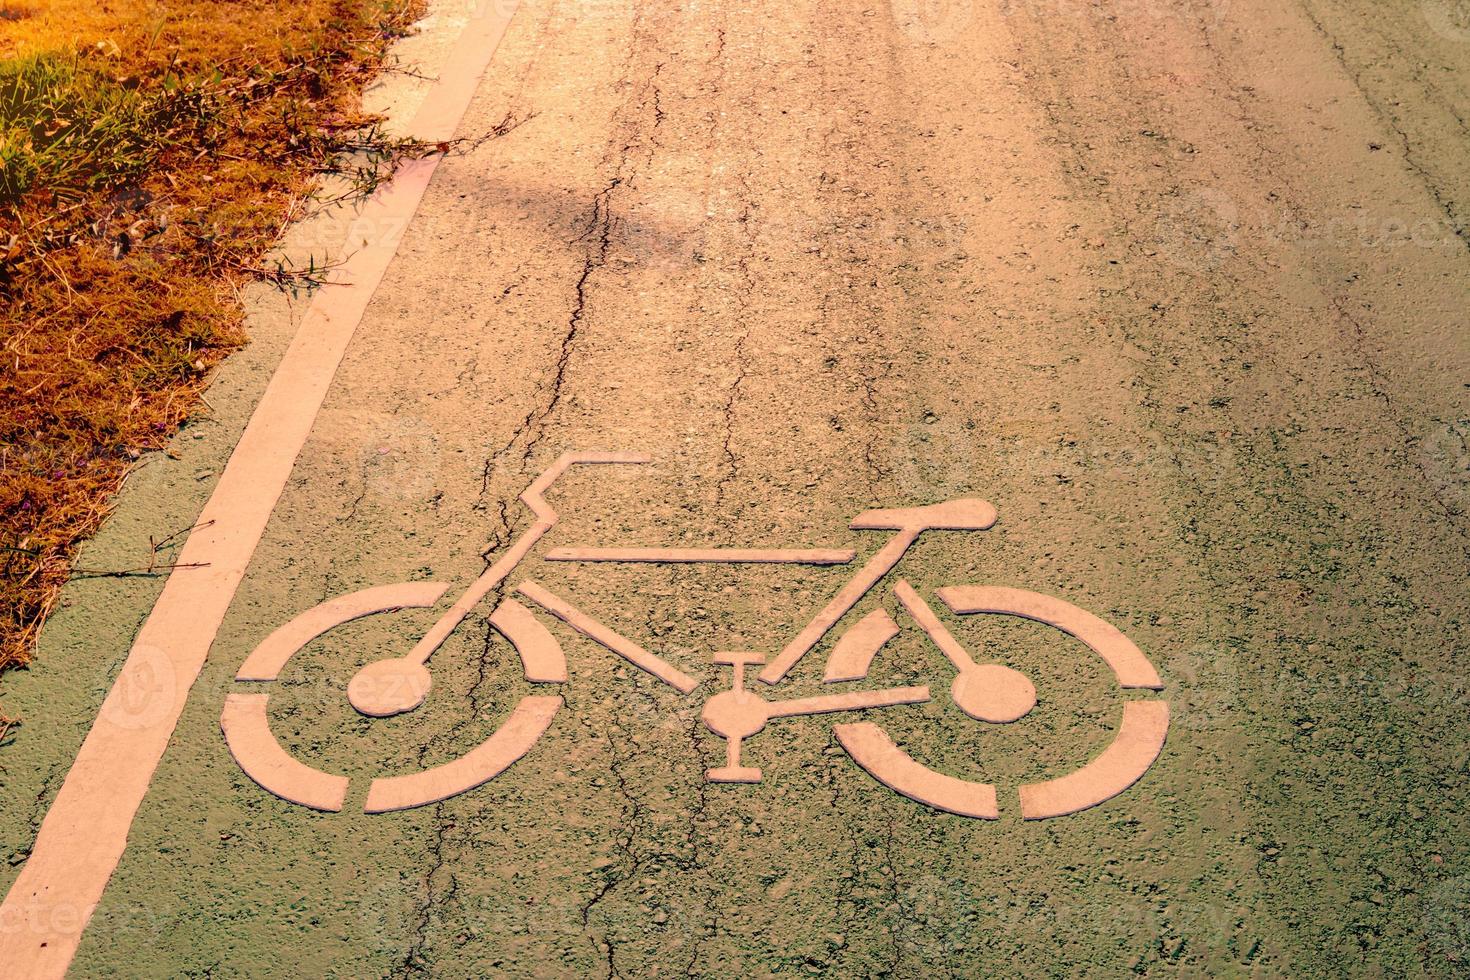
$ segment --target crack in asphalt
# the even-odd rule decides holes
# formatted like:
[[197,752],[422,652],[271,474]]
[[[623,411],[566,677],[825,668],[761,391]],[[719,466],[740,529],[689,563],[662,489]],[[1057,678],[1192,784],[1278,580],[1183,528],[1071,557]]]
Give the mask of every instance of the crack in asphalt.
[[[408,972],[428,972],[431,964],[427,954],[435,911],[444,907],[453,900],[458,890],[458,878],[450,871],[446,888],[436,893],[434,883],[446,865],[447,834],[456,824],[448,819],[448,800],[434,804],[433,831],[429,846],[429,862],[424,874],[424,901],[416,912],[412,940],[401,967]],[[462,720],[451,726],[443,741],[452,744],[472,722],[480,721],[481,689],[488,675],[488,664],[492,661],[491,648],[497,632],[487,621],[482,624],[484,630],[480,653],[476,663],[476,677],[466,696],[469,707]],[[416,766],[422,771],[431,748],[440,744],[440,740],[431,739],[418,749]],[[496,607],[503,597],[503,582],[485,602]]]
[[457,890],[457,879],[451,874],[448,888],[442,893],[436,895],[434,883],[439,873],[444,867],[447,824],[445,818],[445,804],[441,802],[434,805],[434,833],[429,846],[429,863],[424,876],[424,900],[415,917],[411,943],[400,965],[402,973],[431,973],[431,964],[427,952],[436,906],[444,906]]
[[666,114],[662,106],[662,90],[656,81],[665,66],[663,62],[655,64],[653,74],[654,82],[652,86],[652,101],[654,117],[653,122],[653,131],[650,135],[651,142],[656,145],[660,145],[656,136],[657,132],[664,122]]
[[845,902],[853,902],[853,890],[860,868],[858,856],[862,852],[860,826],[842,806],[843,796],[841,791],[840,770],[846,769],[841,763],[847,754],[837,741],[835,730],[829,729],[827,746],[822,756],[831,791],[830,809],[842,817],[848,843],[849,873],[848,877],[838,876],[835,881],[833,905],[835,919],[840,922],[843,918],[842,907]]
[[[584,246],[581,265],[572,283],[572,301],[548,381],[542,385],[543,400],[529,408],[507,440],[484,460],[481,476],[482,488],[487,487],[498,466],[517,444],[524,442],[520,453],[521,473],[528,474],[532,458],[547,435],[548,421],[563,400],[568,372],[588,311],[589,295],[593,276],[607,267],[611,246],[620,220],[615,213],[613,196],[634,186],[638,170],[634,165],[634,154],[645,141],[647,146],[642,165],[650,165],[661,145],[654,134],[664,119],[658,82],[665,62],[656,62],[643,82],[634,88],[614,112],[614,130],[625,133],[610,163],[612,174],[591,199],[582,230],[567,244]],[[642,15],[640,8],[623,74],[625,78],[640,46]],[[652,107],[654,120],[646,133],[640,129],[640,119]]]
[[[644,867],[647,857],[636,846],[645,826],[647,807],[631,789],[624,769],[637,753],[637,739],[623,723],[617,712],[612,712],[600,733],[608,745],[611,757],[609,764],[618,793],[623,799],[623,818],[620,825],[624,832],[614,839],[614,843],[628,863],[621,874],[608,876],[580,910],[582,928],[596,951],[604,945],[609,979],[618,976],[615,960],[616,945],[611,937],[604,935],[600,943],[591,928],[591,919],[595,910],[619,884],[634,879]],[[628,679],[637,694],[656,705],[656,699],[648,693],[637,675],[630,675]],[[621,752],[617,735],[634,747],[632,752]],[[591,727],[591,719],[584,718],[584,725]]]
[[[453,899],[458,889],[458,878],[450,872],[448,888],[436,894],[434,882],[446,865],[445,851],[447,834],[455,825],[447,819],[448,800],[434,804],[433,830],[429,845],[429,862],[423,876],[424,900],[415,913],[412,940],[401,964],[401,969],[407,972],[427,972],[431,964],[427,953],[435,910]],[[428,739],[416,752],[416,765],[419,770],[425,769],[430,752],[444,744],[453,745],[469,725],[480,720],[482,701],[481,689],[487,678],[493,640],[499,633],[487,620],[482,623],[483,633],[480,652],[476,662],[476,676],[466,696],[470,709],[440,738]],[[507,505],[502,501],[499,505],[500,526],[480,557],[487,567],[493,554],[506,546],[512,536]],[[482,601],[492,610],[504,600],[506,584],[503,580]]]
[[595,272],[606,265],[612,237],[614,220],[610,204],[611,196],[624,180],[622,175],[629,147],[624,145],[615,176],[593,197],[585,229],[572,243],[591,242],[573,286],[573,300],[547,387],[549,394],[543,403],[529,409],[508,440],[487,458],[482,468],[482,487],[486,487],[502,458],[524,438],[521,462],[528,463],[545,434],[545,422],[561,402],[568,369],[582,322],[586,314],[589,282]]
[[747,173],[742,173],[739,179],[742,199],[741,211],[737,220],[741,230],[745,250],[736,263],[740,279],[736,295],[737,309],[735,316],[738,332],[734,347],[733,358],[736,365],[736,376],[730,385],[722,409],[723,432],[721,450],[726,462],[726,471],[716,483],[715,490],[716,505],[723,503],[727,487],[739,477],[740,459],[733,449],[736,412],[736,405],[750,370],[751,360],[746,348],[754,330],[750,312],[751,299],[756,287],[749,263],[755,252],[755,234],[750,228],[751,208],[751,191]]
[[[527,464],[546,435],[546,423],[563,399],[568,371],[587,313],[592,276],[606,266],[617,224],[613,198],[618,191],[632,186],[632,155],[637,146],[636,119],[630,124],[635,130],[635,138],[624,140],[618,149],[611,178],[592,198],[583,231],[571,241],[585,245],[582,263],[573,284],[573,299],[543,402],[528,411],[509,439],[486,459],[481,469],[480,495],[487,494],[500,463],[518,443],[524,441],[519,460]],[[435,805],[433,823],[436,830],[429,844],[429,865],[424,877],[424,901],[415,914],[414,938],[401,966],[404,971],[425,972],[431,963],[428,953],[435,910],[452,901],[459,885],[452,873],[446,888],[436,890],[435,881],[446,865],[447,833],[454,825],[447,821],[447,801]],[[625,877],[610,877],[580,911],[585,932],[594,910],[619,881],[636,874],[643,861],[634,850],[642,805],[629,790],[623,771],[626,761],[617,757],[611,767],[631,812],[626,838],[619,841],[631,864]],[[451,727],[446,739],[452,743],[479,714],[493,639],[497,634],[487,621],[475,678],[467,695],[471,709],[464,720]],[[645,84],[613,113],[616,121],[639,94],[638,110],[652,104],[655,130],[665,119],[657,80],[664,66],[657,62]],[[510,539],[511,523],[507,500],[496,502],[499,527],[480,557],[487,567]],[[645,37],[641,7],[635,21],[624,78]],[[504,599],[506,583],[502,582],[484,601],[491,609]],[[606,954],[609,977],[617,976],[614,944],[608,940]],[[421,769],[429,751],[444,740],[431,740],[417,754]],[[651,139],[646,162],[651,161],[658,141]],[[616,757],[617,745],[608,731],[607,738]],[[573,698],[570,684],[563,689],[569,702]]]
[[865,443],[863,453],[864,463],[869,475],[868,479],[870,492],[874,499],[878,499],[878,486],[890,478],[893,472],[893,467],[885,467],[879,462],[877,449],[880,439],[880,428],[875,424],[880,414],[877,400],[878,382],[886,380],[893,368],[892,361],[886,361],[882,371],[876,374],[863,371],[860,376],[863,386],[862,402],[869,415],[871,434]]
[[890,929],[892,957],[887,969],[882,975],[894,975],[903,961],[905,924],[910,920],[909,910],[905,907],[902,888],[895,858],[896,822],[892,808],[884,806],[887,816],[884,849],[884,857],[891,899],[890,908],[898,913],[894,918],[894,924]]
[[[696,802],[689,815],[686,843],[690,851],[689,866],[695,871],[704,874],[708,883],[707,899],[708,921],[701,924],[704,933],[696,933],[691,930],[690,940],[691,952],[684,971],[686,976],[694,976],[701,950],[701,938],[718,933],[721,918],[714,910],[716,884],[704,867],[700,844],[701,838],[700,825],[707,816],[709,800],[709,781],[704,772],[702,764],[696,767],[697,776]],[[703,757],[700,744],[701,719],[697,715],[690,721],[689,736],[692,752],[698,762],[702,763]]]
[[[741,231],[742,253],[735,263],[741,277],[735,292],[738,308],[735,316],[738,332],[734,347],[735,378],[727,388],[721,411],[722,432],[720,450],[724,471],[714,484],[716,506],[723,502],[727,487],[739,477],[739,457],[733,450],[736,403],[747,376],[749,365],[746,346],[754,329],[749,317],[750,297],[755,285],[749,269],[749,259],[754,253],[754,236],[749,226],[752,204],[749,173],[747,169],[738,176],[740,187],[738,224]],[[715,41],[712,54],[704,64],[712,73],[703,87],[707,100],[715,107],[724,101],[731,66],[726,57],[727,45],[727,28],[721,24],[715,27]],[[723,114],[712,108],[705,117],[709,125],[702,142],[707,146],[716,146],[724,129],[722,125]],[[706,214],[711,211],[706,197]]]
[[[511,537],[512,528],[508,501],[502,498],[496,502],[497,510],[496,518],[498,525],[494,535],[486,547],[480,553],[482,564],[487,569],[496,559],[496,553],[507,545]],[[497,599],[504,595],[497,591]]]

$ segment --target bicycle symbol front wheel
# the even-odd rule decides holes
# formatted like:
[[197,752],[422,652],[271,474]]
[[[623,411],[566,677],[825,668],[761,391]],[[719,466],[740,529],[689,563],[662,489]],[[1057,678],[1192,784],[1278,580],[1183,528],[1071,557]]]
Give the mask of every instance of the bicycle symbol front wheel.
[[[1046,781],[1021,785],[1018,792],[1022,817],[1031,821],[1080,812],[1119,795],[1140,779],[1160,755],[1167,735],[1169,708],[1166,701],[1136,698],[1123,704],[1122,719],[1111,743],[1097,756],[1074,772]],[[955,615],[990,614],[1017,616],[1049,625],[1081,641],[1106,662],[1121,690],[1162,691],[1163,685],[1151,663],[1138,647],[1113,625],[1067,601],[1027,590],[988,586],[940,587],[938,596]],[[857,722],[834,725],[835,737],[856,763],[880,782],[907,797],[947,812],[983,819],[998,819],[1001,813],[995,785],[959,778],[930,768],[909,755],[875,722]],[[959,710],[979,721],[1004,725],[1022,718],[1037,702],[1030,680],[1006,666],[975,664],[908,583],[900,582],[896,590],[901,603],[957,669],[950,694]],[[881,608],[853,626],[833,647],[824,676],[828,683],[863,678],[875,654],[899,629]]]

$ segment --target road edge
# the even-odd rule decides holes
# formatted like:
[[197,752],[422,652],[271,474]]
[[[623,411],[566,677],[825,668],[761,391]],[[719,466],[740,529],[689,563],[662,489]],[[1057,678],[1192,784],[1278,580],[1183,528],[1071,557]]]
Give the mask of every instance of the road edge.
[[[0,907],[0,960],[13,975],[41,978],[65,976],[90,919],[126,847],[128,833],[211,646],[354,333],[430,183],[440,157],[407,162],[363,207],[351,227],[367,235],[309,306],[177,560],[180,569],[171,574],[138,635],[38,832],[29,857]],[[518,0],[477,5],[440,74],[409,123],[409,132],[431,143],[452,138],[518,6]]]

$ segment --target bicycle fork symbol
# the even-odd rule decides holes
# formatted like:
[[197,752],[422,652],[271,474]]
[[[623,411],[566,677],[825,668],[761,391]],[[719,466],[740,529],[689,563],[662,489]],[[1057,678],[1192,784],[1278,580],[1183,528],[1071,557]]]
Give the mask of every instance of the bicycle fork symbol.
[[[741,764],[742,745],[773,719],[922,703],[931,699],[929,687],[906,687],[770,701],[746,686],[746,667],[763,666],[757,678],[769,686],[778,683],[895,565],[924,530],[986,530],[996,521],[995,509],[984,500],[964,499],[923,507],[869,510],[850,522],[854,530],[893,530],[891,538],[768,665],[758,652],[716,653],[714,663],[732,667],[731,688],[708,699],[701,716],[708,729],[726,739],[726,764],[706,770],[711,782],[760,782],[761,769]],[[542,495],[573,464],[647,463],[647,457],[618,453],[581,453],[562,456],[520,495],[536,520],[452,605],[406,655],[370,663],[353,677],[346,693],[355,710],[368,717],[386,717],[413,710],[425,701],[433,684],[426,662],[469,613],[508,577],[559,518]],[[526,695],[488,739],[457,759],[430,769],[372,780],[364,808],[368,813],[404,809],[447,798],[492,780],[526,753],[545,732],[563,699],[554,695]],[[1162,749],[1168,721],[1167,703],[1153,700],[1130,700],[1112,746],[1071,775],[1020,787],[1022,815],[1034,819],[1077,812],[1119,794],[1144,774]],[[1062,600],[1019,589],[966,586],[938,589],[939,598],[957,615],[982,612],[1021,616],[1046,623],[1078,638],[1108,663],[1122,689],[1160,690],[1163,686],[1143,653],[1113,626]],[[349,779],[309,767],[284,751],[269,729],[266,693],[231,693],[220,720],[231,753],[251,779],[281,798],[320,810],[337,811],[344,805]],[[999,817],[995,786],[936,772],[906,754],[874,723],[835,724],[837,740],[861,767],[895,791],[944,811],[989,819]],[[949,693],[960,710],[973,719],[998,725],[1023,718],[1036,704],[1036,689],[1025,675],[1001,664],[976,664],[914,588],[899,580],[894,590],[900,604],[956,669]],[[278,629],[251,653],[235,680],[252,686],[275,681],[290,658],[322,634],[350,620],[392,610],[435,605],[447,586],[417,582],[371,588],[319,604]],[[853,550],[589,548],[551,550],[546,560],[588,562],[675,562],[846,564],[856,556]],[[699,681],[532,581],[524,580],[514,592],[637,667],[687,695]],[[488,622],[516,648],[527,682],[552,685],[568,680],[566,658],[557,640],[527,606],[511,596],[497,605]],[[823,681],[830,685],[864,679],[876,654],[900,629],[881,607],[844,632],[828,656]]]

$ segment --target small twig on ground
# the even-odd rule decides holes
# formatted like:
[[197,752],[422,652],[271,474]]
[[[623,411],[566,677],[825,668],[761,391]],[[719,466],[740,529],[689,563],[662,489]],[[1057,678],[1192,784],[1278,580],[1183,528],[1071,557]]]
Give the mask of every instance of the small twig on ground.
[[194,568],[207,567],[208,563],[158,563],[157,558],[160,551],[181,537],[197,529],[211,526],[215,522],[211,520],[178,530],[160,539],[156,539],[150,535],[150,558],[147,565],[117,570],[92,569],[79,567],[72,570],[72,577],[77,579],[90,578],[107,578],[142,577],[183,568]]
[[152,553],[156,556],[160,550],[179,538],[195,530],[210,527],[216,522],[211,520],[189,526],[176,531],[161,539],[156,540],[150,535],[149,539]]
[[146,577],[178,569],[207,567],[209,563],[151,564],[135,568],[118,570],[106,570],[77,568],[73,570],[72,579]]

